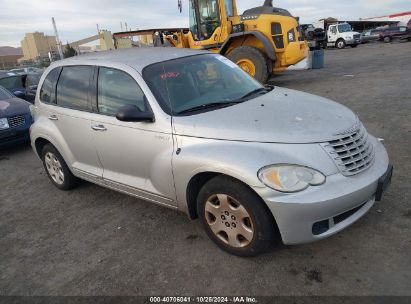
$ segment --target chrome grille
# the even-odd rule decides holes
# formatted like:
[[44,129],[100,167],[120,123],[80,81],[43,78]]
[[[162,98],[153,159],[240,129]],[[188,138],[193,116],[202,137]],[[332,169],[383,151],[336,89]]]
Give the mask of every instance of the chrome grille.
[[360,38],[360,34],[354,34],[353,38],[354,36],[354,39],[359,39]]
[[20,126],[25,124],[25,117],[23,115],[19,115],[17,116],[9,117],[8,119],[9,127],[12,128]]
[[374,148],[368,137],[368,133],[361,124],[356,131],[350,133],[339,139],[322,144],[323,147],[333,159],[342,174],[347,175],[345,176],[353,175],[365,170],[372,165],[375,157],[375,153]]

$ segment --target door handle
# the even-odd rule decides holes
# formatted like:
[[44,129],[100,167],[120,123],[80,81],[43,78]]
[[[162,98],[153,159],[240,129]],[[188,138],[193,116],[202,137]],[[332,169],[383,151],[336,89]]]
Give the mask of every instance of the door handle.
[[93,125],[92,128],[93,130],[98,131],[105,131],[107,130],[104,125],[100,125],[102,124],[98,125]]
[[55,115],[53,114],[48,117],[50,120],[54,120],[54,121],[58,120],[58,117]]

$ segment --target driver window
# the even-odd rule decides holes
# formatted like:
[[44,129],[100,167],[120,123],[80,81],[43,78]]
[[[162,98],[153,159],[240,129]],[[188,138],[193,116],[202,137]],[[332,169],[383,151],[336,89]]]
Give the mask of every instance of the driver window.
[[332,27],[331,28],[331,33],[336,34],[337,34],[337,30],[335,26],[334,26]]
[[115,115],[120,108],[127,105],[135,105],[144,113],[147,109],[144,94],[143,92],[134,79],[126,73],[122,71],[110,68],[100,67],[98,75],[98,94],[97,98],[98,102],[98,111],[103,114],[110,115]]

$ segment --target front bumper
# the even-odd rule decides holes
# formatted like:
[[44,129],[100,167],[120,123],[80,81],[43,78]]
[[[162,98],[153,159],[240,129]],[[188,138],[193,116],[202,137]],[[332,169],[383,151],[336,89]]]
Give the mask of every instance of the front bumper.
[[361,38],[352,38],[354,39],[346,40],[345,39],[346,45],[356,45],[361,44]]
[[19,131],[14,130],[0,131],[0,147],[2,147],[30,141],[29,130],[30,129],[25,129],[27,130],[17,130]]
[[380,178],[385,175],[389,164],[388,156],[383,145],[373,138],[374,147],[376,152],[374,164],[366,170],[356,175],[347,177],[339,173],[327,177],[326,183],[320,186],[312,187],[297,193],[280,193],[266,187],[254,189],[263,199],[271,211],[277,223],[284,244],[297,244],[311,242],[325,238],[334,234],[349,226],[360,218],[373,206]]
[[29,142],[30,140],[29,129],[32,123],[32,119],[30,115],[26,113],[25,118],[25,122],[24,124],[14,128],[4,129],[6,130],[0,130],[0,147],[2,147],[20,143],[25,142]]

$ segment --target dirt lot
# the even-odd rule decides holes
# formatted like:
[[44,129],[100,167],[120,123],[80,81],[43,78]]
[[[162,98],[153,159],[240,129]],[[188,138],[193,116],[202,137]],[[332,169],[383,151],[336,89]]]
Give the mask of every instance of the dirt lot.
[[370,132],[384,139],[395,169],[392,186],[382,202],[376,204],[366,216],[348,229],[329,239],[312,244],[280,248],[266,255],[249,259],[238,258],[224,253],[208,240],[198,221],[191,222],[185,215],[87,183],[70,192],[60,192],[48,181],[41,164],[28,146],[7,149],[0,152],[0,295],[192,295],[196,294],[235,295],[411,295],[411,207],[410,203],[411,141],[411,43],[391,44],[371,44],[352,49],[326,51],[326,69],[288,72],[273,79],[274,84],[317,94],[336,100],[348,106],[358,114]]

